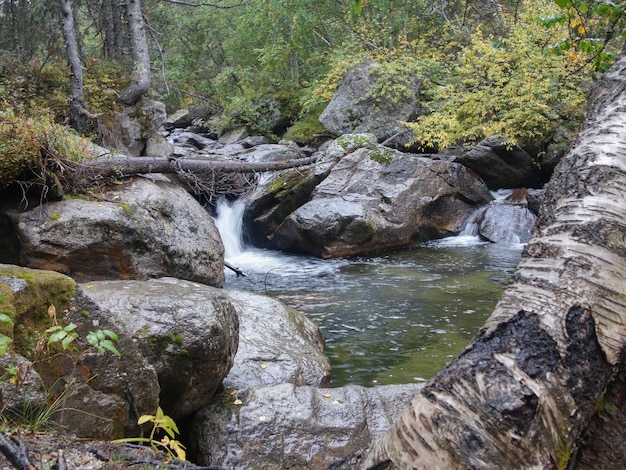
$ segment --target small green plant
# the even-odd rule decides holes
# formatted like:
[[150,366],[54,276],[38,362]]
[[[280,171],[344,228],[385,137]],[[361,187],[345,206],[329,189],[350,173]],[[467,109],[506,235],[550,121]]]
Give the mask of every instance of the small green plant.
[[[7,350],[12,340],[10,337],[4,334],[0,333],[0,356],[4,354]],[[13,327],[13,320],[8,314],[4,313],[0,313],[0,322],[8,325]]]
[[110,330],[99,330],[94,332],[93,331],[88,333],[86,338],[88,343],[94,347],[98,352],[99,354],[103,355],[107,350],[115,355],[119,357],[121,353],[114,347],[113,341],[118,342],[119,340],[117,334]]
[[[138,420],[138,424],[141,425],[151,422],[153,426],[151,431],[149,437],[126,438],[113,441],[115,443],[145,443],[155,450],[164,450],[169,456],[186,462],[186,451],[184,446],[175,437],[180,433],[176,424],[172,418],[164,414],[161,407],[157,407],[156,415],[142,415]],[[160,440],[156,439],[159,433],[165,434]]]

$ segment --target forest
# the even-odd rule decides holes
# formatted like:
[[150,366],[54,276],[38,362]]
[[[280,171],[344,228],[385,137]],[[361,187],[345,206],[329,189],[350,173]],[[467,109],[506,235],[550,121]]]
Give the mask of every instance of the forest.
[[[503,135],[512,143],[535,146],[540,152],[563,151],[579,128],[584,115],[585,95],[594,80],[607,68],[622,45],[623,11],[621,2],[522,0],[507,1],[381,0],[265,0],[231,1],[153,0],[118,2],[111,0],[71,0],[56,2],[40,0],[1,0],[0,5],[0,98],[2,102],[2,141],[0,179],[6,183],[30,165],[42,146],[54,147],[50,135],[61,137],[69,125],[97,142],[115,108],[121,106],[140,70],[140,91],[165,103],[168,112],[200,106],[216,133],[245,126],[252,132],[305,143],[325,130],[317,119],[347,70],[368,58],[380,62],[378,87],[371,92],[375,100],[394,102],[407,92],[406,76],[416,77],[420,83],[420,114],[405,125],[412,130],[419,148],[436,149],[454,145],[469,145],[491,135]],[[284,136],[273,135],[267,120],[276,107],[291,123]],[[60,152],[72,154],[72,146],[57,144]]]

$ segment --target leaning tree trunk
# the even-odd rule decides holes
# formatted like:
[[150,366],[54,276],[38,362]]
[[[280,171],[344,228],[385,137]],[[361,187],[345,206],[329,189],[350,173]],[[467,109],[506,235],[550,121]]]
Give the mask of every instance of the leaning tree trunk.
[[90,129],[92,115],[87,111],[84,103],[83,80],[82,65],[79,52],[78,43],[75,33],[75,26],[71,0],[60,0],[64,38],[66,47],[67,59],[70,70],[70,125],[79,132],[86,132]]
[[149,88],[151,83],[150,57],[146,37],[142,10],[140,0],[126,0],[126,16],[130,40],[130,45],[133,62],[133,69],[130,85],[125,89],[121,91],[118,100],[122,103],[129,105],[136,103]]
[[410,468],[433,469],[482,468],[565,468],[603,397],[608,385],[622,366],[621,356],[626,338],[626,56],[625,52],[594,89],[584,129],[556,171],[547,190],[540,219],[511,283],[486,324],[468,347],[424,387],[384,437],[374,445],[361,461],[361,468]]

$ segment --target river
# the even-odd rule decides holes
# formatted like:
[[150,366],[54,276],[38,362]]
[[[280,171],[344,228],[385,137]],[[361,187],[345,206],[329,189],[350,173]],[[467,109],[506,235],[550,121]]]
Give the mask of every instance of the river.
[[465,347],[490,314],[506,286],[521,256],[522,245],[484,243],[469,228],[459,236],[378,255],[332,260],[324,260],[246,246],[242,241],[242,225],[243,203],[219,203],[216,221],[226,248],[225,259],[246,273],[247,277],[238,277],[228,269],[226,276],[226,287],[263,293],[276,297],[304,314],[319,325],[326,339],[326,353],[333,367],[332,386],[355,384],[370,386],[378,384],[421,382],[428,380]]

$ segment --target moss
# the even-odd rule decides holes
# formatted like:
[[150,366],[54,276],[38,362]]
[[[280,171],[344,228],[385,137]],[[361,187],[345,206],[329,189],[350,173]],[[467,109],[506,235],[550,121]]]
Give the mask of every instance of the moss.
[[566,470],[568,467],[569,459],[571,454],[570,447],[564,430],[561,426],[559,429],[559,438],[560,442],[557,450],[556,461],[558,470]]
[[[4,314],[9,316],[13,321],[16,315],[15,308],[13,304],[13,295],[11,289],[9,285],[0,281],[0,314]],[[0,322],[0,333],[9,337],[13,339],[13,324],[6,322]]]
[[122,209],[126,214],[130,216],[134,215],[134,209],[131,205],[124,203],[118,203],[118,206],[122,208]]
[[388,164],[392,162],[392,157],[395,153],[395,151],[389,148],[384,147],[380,147],[375,151],[374,151],[370,157],[372,161],[382,164]]
[[[57,312],[62,312],[69,308],[71,299],[75,293],[76,285],[72,279],[56,272],[37,270],[11,266],[0,269],[0,278],[17,279],[24,281],[24,286],[12,293],[8,284],[0,284],[4,299],[10,301],[11,306],[7,308],[14,313],[13,319],[15,324],[13,332],[15,351],[31,360],[36,357],[36,346],[43,336],[45,331],[51,324],[51,320],[48,314],[48,308],[53,304]],[[12,294],[12,298],[8,296],[7,287]]]
[[210,405],[217,408],[233,408],[236,397],[227,391],[224,391],[220,393],[215,393],[211,399]]
[[53,221],[57,221],[60,220],[61,216],[61,214],[59,213],[54,213],[49,216],[49,220]]

